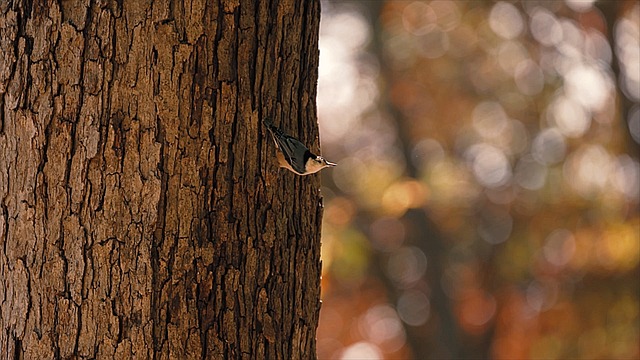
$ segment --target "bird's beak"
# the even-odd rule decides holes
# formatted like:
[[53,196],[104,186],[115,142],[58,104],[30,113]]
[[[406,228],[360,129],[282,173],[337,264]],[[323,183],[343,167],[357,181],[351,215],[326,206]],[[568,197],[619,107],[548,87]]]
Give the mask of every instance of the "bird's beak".
[[335,163],[330,162],[325,160],[325,161],[327,165],[327,166],[332,167],[337,166],[337,164]]

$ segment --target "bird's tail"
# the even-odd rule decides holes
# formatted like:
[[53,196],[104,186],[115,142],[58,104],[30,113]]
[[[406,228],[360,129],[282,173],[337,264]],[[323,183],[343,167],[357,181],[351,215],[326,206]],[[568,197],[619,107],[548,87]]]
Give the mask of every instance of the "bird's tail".
[[273,124],[269,118],[264,118],[263,123],[267,128],[271,134],[275,144],[278,149],[280,148],[279,141],[282,136],[284,136],[283,132],[279,128],[274,125]]
[[266,126],[268,130],[273,131],[273,130],[275,127],[269,118],[265,118],[264,120],[263,118],[263,124]]
[[275,136],[282,136],[284,135],[283,131],[274,125],[273,124],[269,118],[265,118],[263,121],[263,123],[271,133]]

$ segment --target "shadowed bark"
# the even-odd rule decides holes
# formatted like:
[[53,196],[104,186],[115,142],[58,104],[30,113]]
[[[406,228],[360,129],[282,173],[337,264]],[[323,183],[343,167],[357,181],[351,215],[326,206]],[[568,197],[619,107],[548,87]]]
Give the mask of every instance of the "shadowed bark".
[[318,176],[298,177],[277,167],[262,119],[266,115],[317,150],[316,93],[320,9],[317,1],[199,1],[42,1],[0,1],[0,358],[26,359],[73,358],[161,359],[220,358],[314,358],[319,305],[321,201]]

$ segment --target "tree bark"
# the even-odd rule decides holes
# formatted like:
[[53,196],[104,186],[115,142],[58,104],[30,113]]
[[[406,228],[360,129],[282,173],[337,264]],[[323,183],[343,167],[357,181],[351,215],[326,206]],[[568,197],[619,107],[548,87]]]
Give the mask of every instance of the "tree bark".
[[316,94],[320,8],[318,1],[207,0],[65,1],[0,1],[0,343],[0,359],[101,358],[131,359],[315,358],[315,333],[319,314],[321,201],[318,176],[299,177],[276,168],[274,149],[260,120],[267,116],[317,149]]

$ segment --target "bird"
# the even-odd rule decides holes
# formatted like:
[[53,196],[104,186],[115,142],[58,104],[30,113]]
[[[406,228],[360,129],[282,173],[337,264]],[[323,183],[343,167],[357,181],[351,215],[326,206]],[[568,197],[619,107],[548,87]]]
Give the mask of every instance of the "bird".
[[298,175],[304,176],[315,173],[326,167],[333,167],[338,164],[326,160],[324,157],[313,154],[302,142],[295,138],[286,134],[279,128],[273,125],[269,119],[265,119],[263,122],[273,137],[276,147],[276,154],[280,167],[285,168]]

